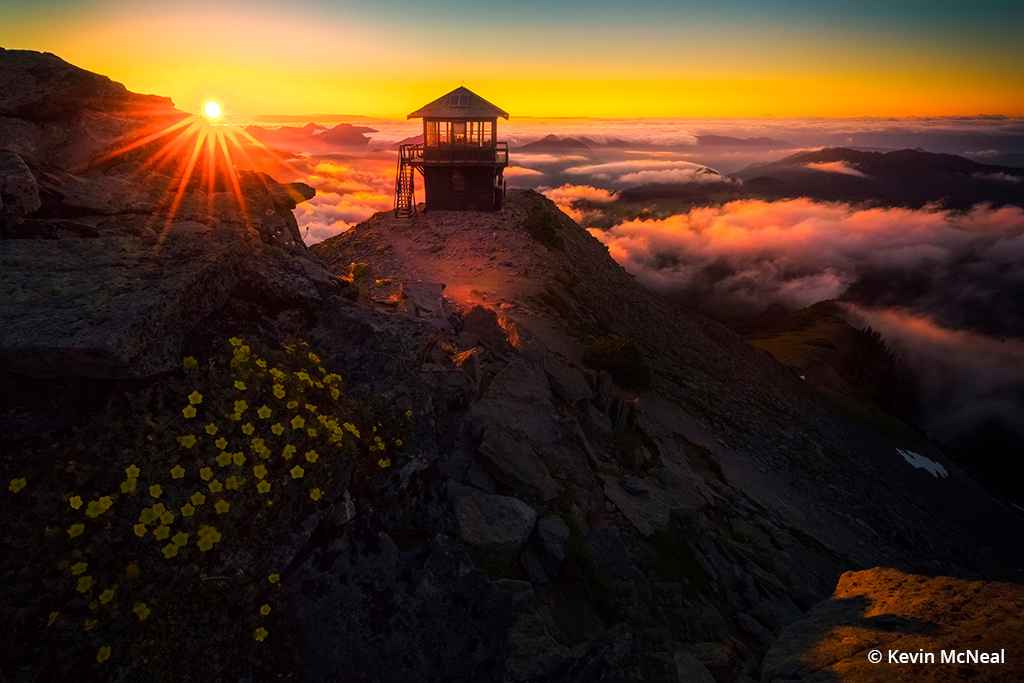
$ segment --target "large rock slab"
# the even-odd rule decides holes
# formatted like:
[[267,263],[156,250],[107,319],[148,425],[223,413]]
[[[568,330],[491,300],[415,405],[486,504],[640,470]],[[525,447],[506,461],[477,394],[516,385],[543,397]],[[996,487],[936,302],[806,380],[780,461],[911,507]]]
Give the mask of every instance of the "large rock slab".
[[[783,629],[763,660],[761,680],[767,683],[775,681],[832,682],[903,681],[956,682],[968,680],[990,682],[1020,680],[1024,658],[1024,616],[1024,585],[907,574],[888,567],[842,574],[833,596],[813,607],[803,618]],[[1005,653],[1005,664],[941,663],[941,652]],[[889,663],[890,653],[898,660],[900,653],[910,654],[932,653],[936,663]],[[877,649],[882,655],[881,663],[871,663],[869,653]]]
[[157,241],[123,237],[80,240],[2,240],[0,248],[0,366],[13,372],[42,377],[75,376],[101,378],[140,378],[179,367],[182,340],[194,325],[224,301],[238,280],[239,264],[252,246],[241,234],[228,230],[216,232],[198,223],[181,222],[165,227]]
[[508,486],[518,493],[528,496],[536,496],[548,502],[558,494],[558,487],[537,455],[529,444],[521,439],[517,439],[503,429],[495,426],[485,429],[478,451],[477,458],[482,466],[495,480]]
[[497,374],[484,395],[473,407],[471,413],[475,432],[478,436],[490,425],[496,424],[514,436],[529,440],[535,444],[550,444],[572,434],[566,424],[556,418],[556,413],[552,404],[550,388],[543,370],[529,359],[517,357]]

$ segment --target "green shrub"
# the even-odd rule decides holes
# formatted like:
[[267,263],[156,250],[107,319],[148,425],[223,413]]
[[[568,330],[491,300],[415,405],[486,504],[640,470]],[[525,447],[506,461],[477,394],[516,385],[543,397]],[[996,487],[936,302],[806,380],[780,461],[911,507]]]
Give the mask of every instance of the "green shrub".
[[550,211],[541,206],[534,206],[522,225],[533,240],[552,250],[559,251],[564,250],[564,241],[559,232],[560,227],[558,218]]
[[617,385],[634,390],[642,390],[650,387],[651,371],[644,361],[640,349],[631,337],[622,337],[595,341],[585,346],[582,353],[583,363],[590,369],[609,372]]

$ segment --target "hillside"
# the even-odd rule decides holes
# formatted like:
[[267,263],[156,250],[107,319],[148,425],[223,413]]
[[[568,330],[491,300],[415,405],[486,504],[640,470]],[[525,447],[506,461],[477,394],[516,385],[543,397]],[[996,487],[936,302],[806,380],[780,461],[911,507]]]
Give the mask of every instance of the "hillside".
[[[11,680],[282,680],[534,682],[824,680],[877,641],[877,628],[922,647],[966,641],[994,619],[1001,624],[981,646],[1006,647],[1008,661],[1019,662],[1019,599],[1022,519],[990,497],[919,433],[885,412],[856,401],[837,403],[730,330],[640,287],[590,234],[535,191],[510,192],[500,213],[429,212],[402,221],[384,212],[307,251],[291,211],[314,192],[207,156],[189,164],[192,136],[168,147],[167,130],[189,119],[163,99],[141,96],[47,54],[0,50],[0,289],[0,475],[0,618],[5,636],[0,669]],[[953,586],[964,594],[963,611],[931,609]],[[953,682],[979,669],[940,670],[933,680]],[[848,626],[840,649],[828,637]]]

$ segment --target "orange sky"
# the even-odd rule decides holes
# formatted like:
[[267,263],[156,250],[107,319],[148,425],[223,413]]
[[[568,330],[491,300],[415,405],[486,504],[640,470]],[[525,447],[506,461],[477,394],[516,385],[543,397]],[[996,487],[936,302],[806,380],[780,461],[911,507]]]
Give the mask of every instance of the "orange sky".
[[170,95],[178,107],[196,113],[207,98],[220,99],[228,114],[355,114],[398,118],[462,83],[516,115],[623,117],[694,116],[924,116],[989,114],[1024,115],[1024,42],[1014,35],[1024,13],[1015,3],[974,2],[968,10],[943,1],[894,4],[873,0],[852,4],[781,0],[765,4],[745,0],[681,3],[651,0],[641,5],[592,0],[587,17],[578,15],[579,4],[560,0],[525,0],[511,7],[452,0],[415,3],[410,0],[351,0],[347,3],[202,0],[139,3],[126,0],[8,0],[0,33],[0,47],[51,51],[74,64],[109,76],[136,91]]

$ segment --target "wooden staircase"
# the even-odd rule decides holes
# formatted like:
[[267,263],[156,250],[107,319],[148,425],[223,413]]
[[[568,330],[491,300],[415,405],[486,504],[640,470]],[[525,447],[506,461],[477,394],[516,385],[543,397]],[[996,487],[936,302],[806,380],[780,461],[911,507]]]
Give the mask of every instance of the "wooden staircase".
[[414,168],[401,152],[399,156],[395,190],[395,218],[409,218],[413,215],[415,208],[415,195]]

